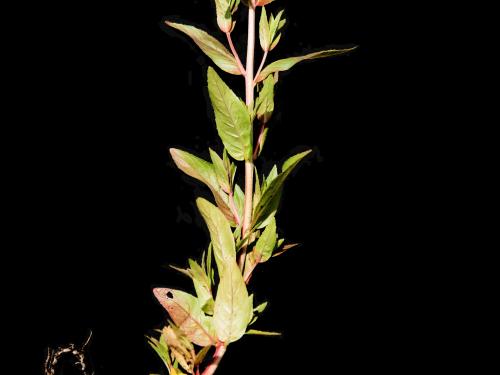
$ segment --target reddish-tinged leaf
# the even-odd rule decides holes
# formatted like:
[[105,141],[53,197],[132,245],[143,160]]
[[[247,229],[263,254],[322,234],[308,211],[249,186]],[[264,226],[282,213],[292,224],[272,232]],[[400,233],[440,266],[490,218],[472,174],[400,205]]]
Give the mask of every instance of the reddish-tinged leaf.
[[174,322],[192,343],[202,346],[213,345],[217,342],[213,335],[211,318],[205,316],[197,299],[193,296],[182,291],[168,288],[154,288],[153,293],[160,303],[167,311]]

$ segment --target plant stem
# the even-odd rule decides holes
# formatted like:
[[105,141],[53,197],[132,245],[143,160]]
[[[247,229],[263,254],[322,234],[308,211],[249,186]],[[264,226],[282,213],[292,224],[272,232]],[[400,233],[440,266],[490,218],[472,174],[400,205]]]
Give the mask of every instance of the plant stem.
[[[246,103],[250,111],[253,109],[254,95],[254,86],[253,82],[254,78],[254,64],[255,42],[255,9],[250,3],[249,7],[248,20],[248,33],[247,48],[246,71],[245,79],[246,89]],[[244,211],[242,229],[242,238],[247,235],[251,225],[252,213],[253,180],[253,173],[254,171],[253,160],[247,161],[245,163],[245,192]],[[246,243],[240,254],[239,263],[240,269],[243,271],[244,264],[246,256]]]
[[243,76],[246,76],[246,72],[244,67],[243,66],[238,54],[234,46],[234,44],[232,40],[231,34],[230,32],[226,32],[226,35],[231,51],[235,58],[239,69]]
[[221,343],[217,345],[212,361],[205,369],[202,374],[203,375],[213,375],[215,372],[222,358],[225,353],[227,348],[224,344]]
[[266,60],[267,59],[268,51],[266,50],[263,55],[261,63],[253,81],[254,86],[257,82],[256,81],[258,77],[262,70]]

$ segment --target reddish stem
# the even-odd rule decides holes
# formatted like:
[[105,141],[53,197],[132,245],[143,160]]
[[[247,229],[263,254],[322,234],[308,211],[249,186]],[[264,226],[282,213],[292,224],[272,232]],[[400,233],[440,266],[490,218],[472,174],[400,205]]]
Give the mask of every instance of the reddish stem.
[[264,66],[264,64],[267,58],[268,52],[269,51],[265,50],[263,55],[261,63],[257,72],[255,75],[253,82],[254,86],[256,84],[259,76]]
[[226,32],[226,34],[229,46],[230,46],[231,51],[235,58],[239,69],[243,76],[246,76],[246,72],[244,67],[243,66],[238,54],[235,48],[234,44],[232,40],[231,34],[230,32]]
[[225,353],[227,348],[224,344],[219,342],[216,347],[216,350],[212,359],[212,361],[205,369],[202,374],[203,375],[213,375],[215,372],[222,358]]

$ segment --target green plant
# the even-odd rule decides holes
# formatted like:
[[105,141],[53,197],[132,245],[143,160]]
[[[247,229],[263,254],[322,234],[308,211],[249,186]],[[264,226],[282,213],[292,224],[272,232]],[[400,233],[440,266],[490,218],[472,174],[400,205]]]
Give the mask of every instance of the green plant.
[[[216,127],[224,147],[221,155],[210,149],[210,162],[178,149],[170,149],[174,162],[183,172],[205,184],[213,194],[215,205],[200,197],[195,202],[209,230],[211,241],[199,264],[190,258],[188,269],[176,269],[192,279],[197,296],[169,288],[156,288],[153,293],[169,314],[171,321],[160,332],[159,338],[149,338],[151,344],[165,364],[170,374],[195,374],[210,375],[214,373],[229,344],[238,340],[245,334],[277,335],[277,333],[249,329],[266,307],[265,302],[254,307],[254,296],[249,294],[247,286],[256,267],[294,246],[278,236],[275,216],[285,180],[310,150],[295,155],[286,160],[278,171],[276,164],[268,174],[260,178],[254,163],[263,150],[274,108],[274,91],[280,72],[288,70],[301,61],[343,54],[353,49],[332,49],[279,60],[265,66],[268,55],[279,43],[285,22],[283,10],[274,15],[264,8],[274,0],[249,0],[241,2],[248,7],[248,31],[246,65],[242,64],[231,37],[235,27],[234,15],[240,7],[240,0],[215,0],[217,24],[226,37],[229,51],[221,42],[204,31],[192,26],[166,21],[167,25],[188,35],[218,68],[230,74],[240,75],[245,79],[246,97],[245,103],[230,89],[213,67],[208,68],[208,92],[215,115]],[[256,39],[256,13],[260,7],[259,40],[263,53],[261,63],[254,75],[254,59]],[[244,162],[244,189],[235,182],[237,169],[235,162]],[[215,347],[215,352],[210,360],[204,361],[211,347]],[[258,123],[258,133],[254,137],[254,123]],[[254,98],[256,88],[259,96]]]

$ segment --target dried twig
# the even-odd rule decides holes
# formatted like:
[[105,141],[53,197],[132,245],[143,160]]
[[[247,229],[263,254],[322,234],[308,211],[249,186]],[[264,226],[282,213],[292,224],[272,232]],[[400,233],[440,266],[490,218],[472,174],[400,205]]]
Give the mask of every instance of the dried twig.
[[72,355],[75,359],[74,365],[78,367],[81,371],[83,375],[94,375],[94,372],[90,373],[87,363],[85,350],[91,339],[92,335],[92,331],[91,330],[88,337],[82,345],[78,347],[73,343],[63,347],[59,347],[56,349],[48,348],[47,356],[45,361],[44,370],[44,375],[55,375],[58,363],[60,359],[63,355],[68,354]]

